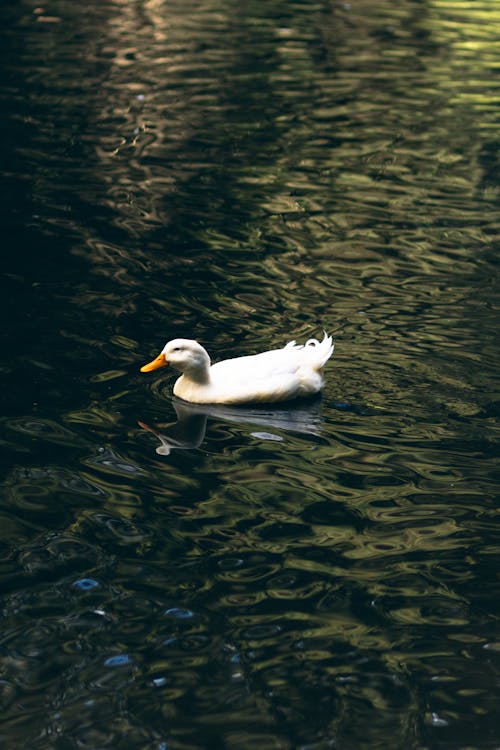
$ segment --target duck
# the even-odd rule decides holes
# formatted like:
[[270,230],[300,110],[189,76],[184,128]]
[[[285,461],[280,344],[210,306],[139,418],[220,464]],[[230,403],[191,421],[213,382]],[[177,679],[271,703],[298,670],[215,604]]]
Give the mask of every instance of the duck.
[[333,353],[334,347],[331,337],[325,331],[322,341],[312,338],[301,345],[291,340],[284,347],[255,354],[228,359],[212,364],[208,353],[204,347],[195,340],[179,338],[167,342],[158,356],[139,370],[144,374],[169,365],[181,373],[174,385],[173,392],[176,397],[193,404],[225,404],[270,403],[287,401],[319,393],[324,385],[322,369]]

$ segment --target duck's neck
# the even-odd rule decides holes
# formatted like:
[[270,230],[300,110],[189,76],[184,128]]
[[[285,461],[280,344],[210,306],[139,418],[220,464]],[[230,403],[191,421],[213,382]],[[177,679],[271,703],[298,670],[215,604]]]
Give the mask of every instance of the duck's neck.
[[203,348],[202,352],[199,352],[196,360],[183,370],[183,376],[190,381],[200,385],[208,384],[210,380],[210,359],[208,354]]

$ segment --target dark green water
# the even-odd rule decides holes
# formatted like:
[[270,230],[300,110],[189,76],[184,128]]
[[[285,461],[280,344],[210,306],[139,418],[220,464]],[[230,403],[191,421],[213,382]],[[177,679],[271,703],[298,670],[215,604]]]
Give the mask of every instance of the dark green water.
[[[500,235],[500,4],[494,0],[471,2],[223,0],[92,0],[88,2],[5,0],[0,10],[2,48],[0,141],[2,181],[2,430],[3,493],[0,509],[0,742],[3,748],[205,750],[496,750],[500,745],[499,693],[500,673],[500,538],[498,526],[498,250]],[[254,352],[320,334],[325,327],[337,342],[322,400],[288,409],[198,411],[173,427],[172,374],[141,376],[137,370],[176,335],[198,338],[216,359]],[[185,446],[169,452],[172,435]]]

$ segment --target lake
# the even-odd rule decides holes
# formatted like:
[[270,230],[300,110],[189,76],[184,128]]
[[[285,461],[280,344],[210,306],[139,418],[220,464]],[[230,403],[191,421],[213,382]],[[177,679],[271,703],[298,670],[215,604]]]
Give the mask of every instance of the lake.
[[[53,749],[258,750],[495,750],[500,746],[498,708],[500,673],[500,542],[498,512],[500,149],[500,5],[495,0],[309,1],[159,0],[5,1],[0,10],[2,34],[1,150],[3,236],[2,501],[0,509],[0,742],[7,748]],[[189,407],[172,397],[174,374],[168,369],[146,375],[138,370],[177,336],[199,339],[215,361],[321,337],[325,329],[336,341],[321,399],[260,407]]]

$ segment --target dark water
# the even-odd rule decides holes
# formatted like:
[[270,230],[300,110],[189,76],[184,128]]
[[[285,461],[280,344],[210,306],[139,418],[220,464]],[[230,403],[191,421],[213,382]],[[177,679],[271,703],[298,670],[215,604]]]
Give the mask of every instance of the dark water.
[[[500,233],[500,4],[492,0],[473,2],[222,0],[103,0],[86,2],[7,0],[1,5],[2,301],[3,498],[1,508],[0,741],[7,748],[155,748],[159,750],[492,749],[499,747],[500,609],[498,506],[498,249]],[[209,409],[184,413],[171,399],[172,376],[138,375],[167,339],[182,335],[200,339],[216,358],[246,354],[319,334],[325,327],[337,341],[322,400],[288,409],[239,410]]]

